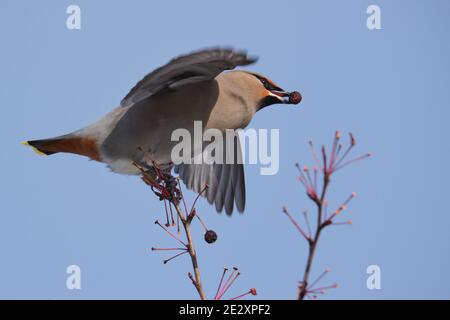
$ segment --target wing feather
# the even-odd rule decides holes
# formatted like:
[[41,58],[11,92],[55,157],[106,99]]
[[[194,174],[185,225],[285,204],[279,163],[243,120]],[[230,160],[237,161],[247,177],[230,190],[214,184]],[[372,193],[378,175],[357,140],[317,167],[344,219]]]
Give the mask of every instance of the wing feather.
[[249,57],[245,51],[235,51],[230,48],[213,48],[195,52],[175,58],[165,65],[148,74],[134,86],[121,102],[121,106],[126,107],[132,104],[145,99],[153,95],[162,90],[169,88],[175,88],[190,83],[208,80],[212,79],[225,70],[231,70],[238,66],[243,66],[251,64],[257,61],[257,57]]
[[[208,184],[208,188],[202,196],[206,197],[209,203],[215,205],[217,211],[221,212],[225,207],[225,211],[228,215],[232,214],[235,203],[237,211],[243,212],[245,208],[245,187],[244,166],[240,161],[233,164],[217,164],[219,163],[208,164],[204,163],[200,164],[182,164],[175,166],[175,170],[188,188],[198,193],[204,188],[205,184]],[[235,159],[241,159],[241,153],[240,142],[236,138],[235,143]]]

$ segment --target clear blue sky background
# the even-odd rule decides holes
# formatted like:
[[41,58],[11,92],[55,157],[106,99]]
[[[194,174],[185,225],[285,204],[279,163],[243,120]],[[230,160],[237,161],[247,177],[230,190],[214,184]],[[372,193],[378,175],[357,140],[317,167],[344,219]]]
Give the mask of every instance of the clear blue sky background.
[[[294,162],[313,163],[306,143],[311,137],[318,143],[330,143],[335,129],[356,134],[359,153],[374,152],[374,157],[337,174],[333,180],[330,201],[336,205],[352,191],[359,193],[347,214],[354,222],[354,226],[329,228],[321,240],[313,276],[328,266],[333,270],[322,283],[338,282],[340,287],[324,297],[341,299],[450,298],[449,170],[450,68],[450,2],[446,1],[357,1],[115,1],[2,1],[0,5],[0,57],[1,135],[2,139],[0,175],[0,298],[76,299],[81,298],[132,298],[145,299],[198,298],[186,274],[191,265],[186,257],[163,266],[164,254],[149,252],[152,246],[170,246],[175,243],[152,223],[163,216],[162,205],[138,178],[111,174],[104,165],[71,155],[39,157],[19,144],[22,140],[48,137],[68,132],[92,122],[113,108],[143,75],[177,55],[212,45],[232,45],[260,56],[260,61],[249,69],[265,74],[284,87],[301,91],[305,100],[297,107],[278,105],[261,111],[250,125],[256,128],[280,128],[281,168],[277,176],[260,176],[258,166],[246,166],[248,200],[245,215],[219,215],[203,200],[199,205],[199,211],[209,226],[219,233],[219,241],[213,245],[206,245],[199,225],[194,228],[204,283],[209,297],[213,296],[223,265],[239,266],[242,274],[230,296],[256,286],[261,299],[290,299],[296,297],[296,286],[304,267],[307,246],[280,210],[284,204],[299,216],[302,208],[313,208],[295,179]],[[82,30],[70,32],[65,26],[67,5],[79,4],[82,11]],[[380,5],[382,12],[382,30],[370,31],[366,28],[366,7],[373,3]],[[82,290],[68,291],[65,286],[67,265],[78,264],[82,270]],[[366,289],[366,267],[372,264],[380,265],[382,273],[382,290]]]

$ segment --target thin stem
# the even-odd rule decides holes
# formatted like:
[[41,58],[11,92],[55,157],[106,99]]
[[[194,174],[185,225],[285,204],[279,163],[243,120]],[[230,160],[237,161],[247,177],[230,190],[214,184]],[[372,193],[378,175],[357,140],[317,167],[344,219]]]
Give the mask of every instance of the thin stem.
[[[317,208],[318,212],[317,217],[317,225],[314,237],[309,243],[309,252],[305,269],[302,284],[300,288],[298,296],[298,300],[303,300],[308,293],[308,290],[307,290],[310,273],[314,258],[318,241],[320,237],[321,232],[324,226],[322,223],[322,213],[324,205],[324,201],[327,189],[330,182],[330,175],[325,171],[323,185],[320,197],[318,201],[315,201]],[[324,155],[324,163],[326,163],[326,159]]]
[[192,265],[194,273],[194,279],[193,283],[199,295],[201,300],[206,300],[206,296],[203,289],[201,280],[201,276],[198,264],[197,257],[191,233],[191,222],[184,218],[180,207],[178,203],[174,203],[174,205],[180,220],[182,223],[186,235],[188,252],[191,258]]
[[283,211],[288,217],[291,222],[299,232],[302,235],[306,241],[310,242],[311,241],[310,237],[306,234],[297,222],[290,214],[286,207],[283,207]]
[[[178,254],[164,261],[165,263],[183,254],[188,253],[191,258],[194,276],[189,272],[188,275],[195,287],[199,295],[201,300],[206,300],[206,296],[203,289],[201,279],[196,253],[191,233],[191,223],[195,213],[195,205],[198,198],[195,200],[190,213],[188,213],[187,208],[178,178],[176,178],[179,189],[179,194],[180,198],[172,195],[168,188],[164,173],[159,168],[153,160],[149,157],[150,160],[157,177],[156,181],[147,173],[143,167],[136,163],[133,164],[141,171],[142,177],[144,182],[152,187],[157,189],[161,194],[155,192],[160,198],[160,200],[164,199],[167,223],[169,225],[169,219],[167,207],[165,200],[170,198],[169,205],[171,212],[172,220],[172,224],[174,224],[171,205],[173,205],[177,213],[177,224],[178,234],[180,231],[180,226],[179,222],[181,221],[187,240],[187,245],[156,220],[155,223],[173,238],[178,241],[186,247],[186,251]],[[179,199],[183,202],[186,216],[183,213]],[[137,148],[147,157],[149,155],[140,147]],[[201,193],[205,190],[207,186],[205,186]]]
[[250,294],[252,294],[252,291],[250,290],[246,292],[235,297],[230,299],[231,300],[237,300],[241,298]]
[[223,280],[227,271],[229,270],[225,267],[220,280],[216,293],[213,300],[216,300],[219,294],[220,290],[222,286]]
[[224,288],[219,295],[217,299],[218,300],[220,300],[223,296],[229,289],[240,275],[240,272],[237,272],[234,277],[229,284],[225,287]]

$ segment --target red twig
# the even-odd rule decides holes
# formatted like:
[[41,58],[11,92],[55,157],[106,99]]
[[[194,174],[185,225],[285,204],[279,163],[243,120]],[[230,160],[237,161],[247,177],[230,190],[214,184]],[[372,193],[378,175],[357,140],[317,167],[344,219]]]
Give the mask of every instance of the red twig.
[[309,248],[306,264],[302,280],[299,287],[298,299],[302,300],[306,297],[316,299],[318,294],[324,293],[325,289],[336,288],[336,284],[319,288],[313,288],[329,271],[328,269],[324,272],[313,282],[309,285],[309,280],[317,246],[321,233],[326,226],[334,225],[351,224],[351,221],[339,222],[333,221],[342,211],[346,209],[349,202],[355,197],[356,193],[352,193],[342,205],[340,205],[328,218],[327,211],[328,202],[326,196],[330,183],[332,175],[338,170],[348,165],[372,155],[370,153],[352,160],[345,160],[357,142],[351,132],[349,145],[341,157],[342,144],[339,144],[341,136],[340,132],[336,132],[333,141],[330,154],[328,154],[324,145],[321,149],[321,160],[319,157],[312,141],[308,141],[312,151],[313,157],[319,168],[322,175],[322,186],[319,193],[317,178],[317,168],[313,168],[315,176],[311,177],[308,167],[301,168],[297,163],[296,166],[300,173],[299,180],[305,188],[308,197],[315,203],[317,211],[317,219],[315,231],[311,233],[310,223],[306,214],[304,216],[309,235],[304,232],[302,228],[289,213],[284,206],[283,211],[289,218],[301,235],[307,240]]

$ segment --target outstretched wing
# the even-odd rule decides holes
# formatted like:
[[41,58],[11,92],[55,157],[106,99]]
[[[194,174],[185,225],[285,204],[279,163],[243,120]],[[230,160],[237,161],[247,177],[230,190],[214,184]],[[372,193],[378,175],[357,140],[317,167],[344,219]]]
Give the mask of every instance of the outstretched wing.
[[246,52],[242,51],[237,51],[227,48],[215,48],[195,52],[175,58],[165,65],[155,70],[147,75],[133,87],[121,102],[121,106],[125,107],[149,97],[166,88],[173,88],[190,83],[212,79],[223,71],[233,69],[238,66],[242,66],[251,64],[257,61],[257,58],[248,56]]

